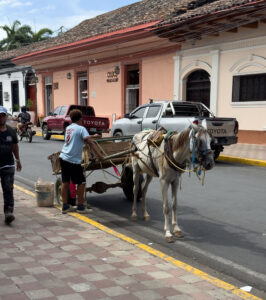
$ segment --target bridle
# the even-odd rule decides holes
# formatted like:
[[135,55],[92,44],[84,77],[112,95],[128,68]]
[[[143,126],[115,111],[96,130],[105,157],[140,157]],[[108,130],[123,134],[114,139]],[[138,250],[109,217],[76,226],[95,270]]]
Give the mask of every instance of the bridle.
[[[202,165],[203,160],[207,157],[206,156],[214,152],[212,151],[210,147],[209,149],[206,142],[204,144],[204,148],[203,146],[201,150],[201,145],[200,140],[201,134],[197,137],[196,138],[197,131],[192,127],[190,134],[190,138],[188,142],[190,147],[191,159],[190,159],[192,168],[193,167],[194,169],[196,164]],[[207,133],[208,132],[204,133],[207,134]],[[192,148],[191,146],[192,144]]]

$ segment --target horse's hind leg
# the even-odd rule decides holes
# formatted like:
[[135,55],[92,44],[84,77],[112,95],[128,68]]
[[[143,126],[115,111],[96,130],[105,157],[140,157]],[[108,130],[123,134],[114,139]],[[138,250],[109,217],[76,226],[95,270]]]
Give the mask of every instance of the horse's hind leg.
[[172,223],[174,236],[179,238],[184,237],[184,236],[181,230],[178,225],[177,216],[177,204],[178,206],[177,199],[177,194],[179,182],[180,177],[179,175],[175,181],[171,183],[172,195]]
[[137,221],[137,200],[139,185],[139,180],[140,170],[138,165],[137,162],[136,158],[133,157],[132,159],[133,177],[133,184],[134,182],[133,192],[134,196],[132,210],[131,220],[135,221],[136,219]]
[[151,176],[147,174],[145,181],[143,185],[142,192],[142,209],[143,217],[145,221],[149,221],[150,219],[150,215],[148,213],[146,209],[146,195],[148,187],[148,186],[150,183],[152,179],[152,177]]
[[160,180],[162,193],[163,201],[163,210],[165,222],[164,228],[165,232],[165,237],[167,241],[168,242],[172,242],[174,241],[173,236],[170,230],[169,222],[168,218],[169,210],[167,193],[169,185],[169,182],[165,180],[161,179]]

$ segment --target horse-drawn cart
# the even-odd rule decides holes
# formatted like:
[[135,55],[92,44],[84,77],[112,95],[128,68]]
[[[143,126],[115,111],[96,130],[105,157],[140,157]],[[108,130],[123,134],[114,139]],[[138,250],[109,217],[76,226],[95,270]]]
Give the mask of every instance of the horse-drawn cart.
[[[88,192],[104,193],[108,189],[118,187],[122,188],[126,197],[131,200],[133,199],[133,172],[131,167],[130,154],[135,151],[134,147],[131,142],[132,136],[126,136],[122,137],[112,137],[96,139],[94,140],[98,148],[104,157],[102,161],[98,160],[96,155],[90,148],[88,144],[84,145],[82,156],[82,164],[86,181],[86,186],[85,193]],[[56,175],[57,179],[55,184],[56,192],[56,197],[58,204],[62,205],[61,190],[61,169],[59,159],[60,152],[55,152],[47,158],[51,160],[53,174]],[[104,176],[105,182],[101,181],[95,182],[88,187],[87,186],[88,181],[87,178],[92,178],[92,173],[97,170],[101,170]],[[69,201],[72,205],[75,198],[75,193],[73,190],[74,185],[70,184]],[[111,182],[110,178],[115,178],[115,182]]]

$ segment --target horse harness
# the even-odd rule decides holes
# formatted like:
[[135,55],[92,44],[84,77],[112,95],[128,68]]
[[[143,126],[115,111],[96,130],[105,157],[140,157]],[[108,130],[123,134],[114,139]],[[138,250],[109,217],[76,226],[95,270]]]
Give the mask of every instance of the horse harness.
[[180,171],[185,169],[186,167],[186,163],[182,163],[182,164],[177,162],[173,156],[173,148],[172,141],[171,137],[177,132],[172,132],[171,134],[166,136],[165,138],[164,151],[166,160],[169,166],[174,170],[180,172]]

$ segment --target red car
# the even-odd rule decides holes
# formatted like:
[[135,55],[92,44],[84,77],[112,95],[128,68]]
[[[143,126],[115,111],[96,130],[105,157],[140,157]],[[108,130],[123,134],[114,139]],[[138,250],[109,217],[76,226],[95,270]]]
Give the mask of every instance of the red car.
[[52,134],[55,135],[61,135],[65,133],[65,128],[72,123],[69,115],[70,111],[74,109],[78,109],[82,111],[82,116],[83,126],[87,129],[90,134],[96,134],[94,133],[100,134],[109,132],[109,127],[110,123],[108,118],[98,117],[95,116],[95,112],[93,106],[69,105],[66,106],[60,106],[55,109],[53,113],[42,120],[42,135],[44,140],[49,140]]

